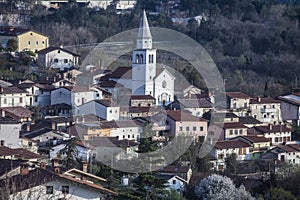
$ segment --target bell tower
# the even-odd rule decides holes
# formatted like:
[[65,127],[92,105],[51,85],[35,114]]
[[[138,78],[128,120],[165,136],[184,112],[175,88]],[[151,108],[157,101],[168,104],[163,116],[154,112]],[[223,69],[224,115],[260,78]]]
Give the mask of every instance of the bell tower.
[[133,51],[132,56],[132,94],[139,95],[150,95],[154,97],[154,80],[153,80],[156,75],[156,49],[152,49],[152,37],[149,26],[145,10],[144,10],[141,17],[136,44],[136,50]]

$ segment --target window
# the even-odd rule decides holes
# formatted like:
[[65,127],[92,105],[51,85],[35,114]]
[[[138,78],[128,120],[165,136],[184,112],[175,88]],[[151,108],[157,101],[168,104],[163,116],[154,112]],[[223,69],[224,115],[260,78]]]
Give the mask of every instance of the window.
[[183,127],[179,127],[179,131],[183,131]]
[[30,41],[28,41],[28,45],[30,45]]
[[33,34],[31,31],[30,35],[32,36]]
[[53,194],[53,186],[46,186],[46,194]]
[[38,41],[36,41],[36,45],[38,45]]
[[58,59],[54,59],[54,63],[58,63]]
[[42,40],[42,44],[45,44],[44,40],[43,42]]
[[64,63],[68,63],[68,59],[64,59]]
[[238,130],[234,130],[236,136],[237,134],[238,136]]
[[28,146],[31,147],[32,147],[32,142],[28,142]]
[[243,129],[239,130],[239,134],[242,135],[243,134],[243,130],[241,130]]
[[123,135],[123,139],[125,139],[125,135]]
[[176,184],[176,180],[173,180],[173,184]]
[[19,103],[23,103],[23,98],[21,96],[19,99]]
[[60,53],[60,50],[58,50],[58,53]]
[[233,135],[233,130],[230,130],[230,135]]
[[8,99],[4,98],[4,104],[7,104],[7,100]]
[[193,127],[193,131],[196,131],[196,127]]
[[69,193],[69,186],[62,186],[62,193],[67,194]]
[[201,131],[203,131],[203,127],[201,125],[200,130]]
[[189,131],[190,130],[189,127],[186,127],[186,131]]

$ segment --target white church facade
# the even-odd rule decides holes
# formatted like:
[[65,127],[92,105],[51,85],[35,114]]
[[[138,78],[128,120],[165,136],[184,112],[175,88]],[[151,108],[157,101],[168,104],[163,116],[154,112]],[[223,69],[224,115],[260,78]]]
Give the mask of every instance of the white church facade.
[[175,77],[165,68],[157,69],[156,61],[156,57],[157,51],[152,46],[152,37],[149,26],[145,10],[144,9],[141,19],[138,34],[136,46],[136,50],[133,51],[132,56],[132,87],[131,87],[133,95],[149,95],[153,96],[156,100],[156,105],[166,105],[173,101],[174,101],[174,85]]

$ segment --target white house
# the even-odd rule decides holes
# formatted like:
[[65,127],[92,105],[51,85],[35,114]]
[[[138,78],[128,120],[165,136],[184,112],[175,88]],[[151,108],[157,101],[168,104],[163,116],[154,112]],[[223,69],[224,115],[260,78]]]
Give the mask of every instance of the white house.
[[178,193],[182,195],[182,194],[185,190],[186,189],[187,181],[180,177],[176,175],[158,174],[154,176],[158,177],[157,178],[165,180],[167,183],[165,184],[166,188],[168,191],[172,191],[172,190],[177,192]]
[[24,90],[14,86],[10,87],[2,88],[0,88],[0,107],[6,107],[19,106],[23,107],[28,106],[30,106],[30,103],[28,98],[27,97],[27,91]]
[[6,117],[1,117],[0,120],[0,138],[1,144],[11,148],[15,148],[20,147],[19,144],[19,134],[21,130],[21,123],[19,122]]
[[248,136],[249,134],[254,135],[262,135],[266,138],[268,138],[271,140],[271,144],[274,145],[284,144],[285,143],[291,141],[291,129],[290,129],[284,125],[274,125],[270,124],[266,126],[257,126],[253,127],[248,130]]
[[79,55],[65,49],[59,47],[55,47],[51,46],[49,47],[41,50],[37,52],[38,56],[37,61],[39,65],[48,68],[64,70],[66,68],[70,68],[78,65]]
[[272,158],[280,161],[284,161],[293,164],[300,164],[300,145],[298,144],[290,144],[286,145],[279,145],[275,147],[266,153],[262,155],[262,159],[268,159]]
[[237,160],[249,160],[250,158],[250,149],[251,145],[245,142],[238,140],[226,140],[222,141],[217,141],[214,146],[210,154],[214,159],[212,162],[215,170],[219,171],[223,171],[226,167],[225,163],[225,159],[232,154],[236,154],[237,156]]
[[68,86],[64,87],[61,87],[56,89],[51,92],[51,105],[61,104],[65,104],[70,105],[76,108],[81,105],[87,102],[97,99],[99,99],[99,97],[97,97],[97,92],[89,89],[82,86]]
[[254,98],[250,99],[250,103],[251,113],[252,117],[264,123],[268,123],[266,124],[273,123],[271,124],[282,122],[281,115],[281,111],[280,106],[281,102],[278,100],[271,98],[266,98],[256,97],[258,98]]
[[295,93],[283,96],[278,97],[278,98],[281,102],[281,108],[282,120],[299,126],[300,124],[300,93],[298,92],[299,93]]
[[119,120],[120,111],[120,107],[116,105],[114,105],[112,101],[108,100],[92,100],[94,101],[90,101],[78,107],[77,113],[75,114],[80,115],[84,115],[93,114],[99,117],[108,121],[115,120]]

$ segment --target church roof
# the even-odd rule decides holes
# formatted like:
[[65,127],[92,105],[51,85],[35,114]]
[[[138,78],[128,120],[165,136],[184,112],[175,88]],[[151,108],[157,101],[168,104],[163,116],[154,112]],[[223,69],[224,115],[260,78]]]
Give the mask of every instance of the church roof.
[[151,32],[150,31],[148,22],[145,10],[144,10],[141,18],[138,34],[138,39],[147,38],[152,38]]

